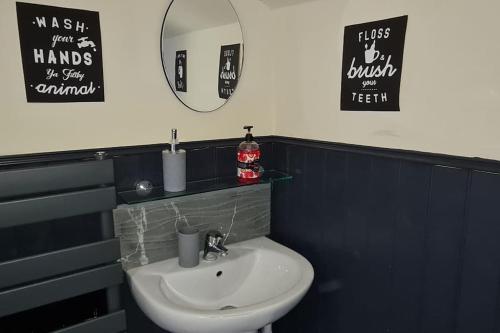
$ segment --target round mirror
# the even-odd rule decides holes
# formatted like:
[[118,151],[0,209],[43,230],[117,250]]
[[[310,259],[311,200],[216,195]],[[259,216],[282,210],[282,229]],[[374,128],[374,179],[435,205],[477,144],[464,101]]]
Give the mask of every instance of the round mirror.
[[161,38],[161,55],[164,71],[169,84],[173,92],[182,103],[191,109],[200,112],[209,112],[217,109],[224,105],[235,91],[240,75],[243,62],[243,40],[241,27],[236,13],[229,0],[173,0],[167,11],[163,22]]

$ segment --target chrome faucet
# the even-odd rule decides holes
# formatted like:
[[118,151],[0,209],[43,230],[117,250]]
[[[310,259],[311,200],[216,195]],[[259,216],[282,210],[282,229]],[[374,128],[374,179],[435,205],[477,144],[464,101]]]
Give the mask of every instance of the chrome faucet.
[[203,259],[208,261],[212,261],[217,259],[217,255],[226,256],[228,253],[228,249],[223,245],[224,239],[224,235],[217,231],[212,230],[207,232],[205,239],[205,243]]

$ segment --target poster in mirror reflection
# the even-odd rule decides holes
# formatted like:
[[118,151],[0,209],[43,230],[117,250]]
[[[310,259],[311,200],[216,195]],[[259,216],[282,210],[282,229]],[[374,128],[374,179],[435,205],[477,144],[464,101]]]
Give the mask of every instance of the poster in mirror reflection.
[[176,51],[175,62],[176,71],[175,74],[175,87],[176,91],[187,92],[187,50],[182,50],[180,51]]
[[241,44],[234,44],[232,45],[225,45],[221,46],[220,54],[219,67],[218,90],[219,97],[223,99],[228,99],[232,95],[235,90],[238,81],[239,73],[240,45]]

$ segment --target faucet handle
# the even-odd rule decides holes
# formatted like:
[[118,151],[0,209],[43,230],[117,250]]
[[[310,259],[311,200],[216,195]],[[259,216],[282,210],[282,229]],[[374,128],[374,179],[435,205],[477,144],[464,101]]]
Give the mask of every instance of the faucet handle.
[[207,236],[218,237],[223,237],[223,234],[220,232],[216,230],[210,230],[207,232]]
[[212,261],[217,259],[217,255],[226,256],[228,251],[228,249],[224,247],[223,242],[224,244],[224,235],[220,232],[215,230],[211,230],[206,233],[205,240],[205,246],[203,258],[208,261]]
[[217,244],[222,240],[224,236],[221,232],[214,230],[209,230],[206,235],[206,239],[207,243],[212,244]]

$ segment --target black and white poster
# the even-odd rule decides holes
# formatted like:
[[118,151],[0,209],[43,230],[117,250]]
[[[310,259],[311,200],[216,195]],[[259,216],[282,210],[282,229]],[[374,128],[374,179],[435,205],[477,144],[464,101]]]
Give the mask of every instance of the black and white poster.
[[104,89],[99,12],[16,2],[17,14],[27,102],[104,102]]
[[405,39],[408,16],[394,18],[368,23],[346,26],[344,32],[341,97],[341,110],[364,111],[400,111],[399,98]]
[[223,99],[227,99],[231,96],[235,89],[238,82],[239,70],[240,44],[234,44],[230,45],[225,45],[221,46],[219,68],[219,76],[218,89],[219,97]]
[[187,53],[185,49],[180,51],[176,51],[176,55],[175,60],[176,58],[175,70],[176,68],[175,77],[175,91],[187,92]]

